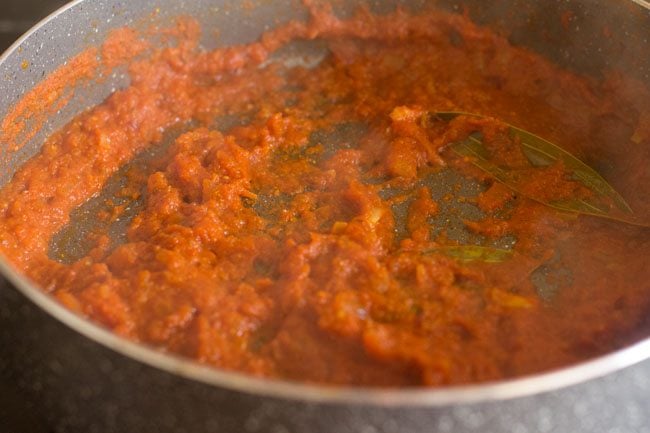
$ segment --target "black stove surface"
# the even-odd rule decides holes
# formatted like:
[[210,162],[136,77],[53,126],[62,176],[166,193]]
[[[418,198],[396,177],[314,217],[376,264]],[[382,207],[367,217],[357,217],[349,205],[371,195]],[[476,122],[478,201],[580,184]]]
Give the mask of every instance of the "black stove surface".
[[37,22],[58,8],[65,4],[68,0],[0,0],[0,52],[2,52],[12,44],[17,39]]

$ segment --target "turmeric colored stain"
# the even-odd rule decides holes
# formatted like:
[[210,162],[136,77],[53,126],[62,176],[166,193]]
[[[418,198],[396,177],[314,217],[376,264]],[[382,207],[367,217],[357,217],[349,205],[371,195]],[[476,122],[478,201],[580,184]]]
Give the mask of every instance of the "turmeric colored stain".
[[562,26],[565,31],[569,31],[571,23],[575,18],[575,13],[571,10],[566,10],[564,11],[563,11],[560,17],[560,21]]
[[[83,113],[46,142],[41,153],[28,162],[0,192],[0,247],[11,262],[66,306],[125,337],[223,369],[295,381],[372,386],[437,386],[498,380],[561,367],[613,350],[641,337],[647,330],[650,235],[646,229],[585,217],[568,216],[518,195],[449,150],[449,143],[467,133],[465,125],[430,121],[427,112],[461,111],[487,114],[544,136],[582,157],[610,145],[611,135],[623,130],[616,151],[641,157],[650,139],[636,124],[649,98],[637,97],[648,89],[638,84],[626,118],[616,117],[615,87],[610,83],[601,86],[565,71],[460,16],[431,11],[413,17],[402,11],[379,17],[364,11],[343,22],[326,9],[317,9],[308,24],[295,22],[267,33],[256,43],[209,52],[196,50],[197,26],[182,20],[174,36],[182,39],[177,46],[156,51],[130,65],[131,86],[114,93],[102,104]],[[70,221],[70,212],[99,191],[110,176],[142,150],[161,143],[165,129],[192,121],[191,127],[126,186],[123,196],[143,197],[143,208],[128,227],[126,242],[115,246],[106,235],[96,235],[96,249],[70,265],[46,257],[51,237]],[[445,219],[457,218],[471,236],[486,244],[511,239],[512,258],[500,263],[464,262],[444,255],[439,247],[458,243]],[[289,67],[268,60],[270,54],[294,40],[319,38],[327,43],[330,55],[315,68]],[[649,209],[639,198],[649,193],[645,164],[616,166],[604,173],[641,213]],[[560,169],[548,169],[526,184],[527,191],[568,195],[586,193]],[[487,145],[502,163],[516,168],[519,155],[496,133]],[[459,185],[436,186],[435,180],[451,172],[481,187],[471,194]],[[242,124],[217,130],[212,125],[224,115],[239,118]],[[70,76],[62,74],[47,86],[56,95]],[[104,48],[121,60],[132,56],[114,43]],[[604,137],[595,126],[610,115],[609,137]],[[36,92],[11,116],[24,117]],[[110,221],[122,215],[122,207],[104,217]],[[498,121],[482,125],[498,131]],[[118,33],[130,41],[132,31]]]

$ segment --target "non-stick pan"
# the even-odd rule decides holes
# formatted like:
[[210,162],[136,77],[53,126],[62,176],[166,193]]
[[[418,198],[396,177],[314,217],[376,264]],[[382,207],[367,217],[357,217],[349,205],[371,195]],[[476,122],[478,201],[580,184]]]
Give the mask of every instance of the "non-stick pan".
[[[642,432],[650,430],[650,338],[589,362],[559,370],[504,382],[439,389],[376,390],[326,387],[256,379],[210,368],[128,342],[66,310],[19,275],[4,261],[0,261],[0,271],[9,282],[0,288],[0,372],[15,381],[39,412],[60,432],[351,432],[360,433],[383,432]],[[266,29],[292,19],[305,19],[306,9],[293,0],[230,2],[211,0],[175,1],[78,0],[55,13],[22,38],[0,58],[0,117],[47,74],[87,47],[101,43],[110,29],[127,25],[143,28],[152,24],[164,25],[178,15],[193,15],[207,29],[219,29],[219,38],[207,31],[202,42],[206,48],[253,41]],[[541,3],[532,0],[442,1],[436,2],[441,8],[460,13],[468,12],[473,19],[509,36],[513,43],[527,46],[565,67],[597,78],[614,68],[638,80],[650,81],[650,7],[641,0],[551,0]],[[129,77],[120,69],[101,80],[80,86],[67,106],[49,116],[45,125],[18,153],[2,149],[0,181],[5,184],[20,164],[38,151],[45,137],[88,106],[101,102],[112,90],[127,85]],[[416,11],[427,1],[385,1],[370,2],[376,12],[388,11],[400,3]],[[346,14],[360,3],[356,1],[338,1],[337,13]],[[605,28],[617,28],[607,37],[601,37]],[[569,25],[560,17],[570,11]]]

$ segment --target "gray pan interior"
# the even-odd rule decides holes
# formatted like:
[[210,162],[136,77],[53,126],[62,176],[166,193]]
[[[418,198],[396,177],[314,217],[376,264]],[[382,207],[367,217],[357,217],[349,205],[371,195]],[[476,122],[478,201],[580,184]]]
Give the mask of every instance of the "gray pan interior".
[[[23,94],[70,57],[91,45],[101,43],[110,29],[126,25],[142,27],[153,22],[164,25],[179,15],[191,15],[199,19],[204,28],[219,30],[219,38],[214,38],[212,32],[204,32],[203,46],[207,48],[254,41],[263,30],[290,20],[305,18],[305,10],[298,2],[291,0],[241,2],[235,1],[195,0],[191,1],[159,0],[155,1],[81,0],[42,24],[20,41],[0,59],[0,119]],[[454,1],[438,0],[439,7],[460,13],[466,8],[474,19],[508,35],[513,42],[530,47],[569,69],[598,77],[612,67],[642,80],[650,82],[650,7],[642,1],[618,0],[498,0],[487,3],[481,0]],[[219,374],[124,342],[63,313],[41,294],[29,290],[26,283],[3,266],[10,278],[29,298],[48,311],[57,311],[56,317],[66,317],[65,323],[92,339],[134,358],[185,378],[250,393],[333,403],[352,402],[385,406],[420,405],[444,406],[454,403],[488,401],[532,394],[580,382],[640,361],[650,356],[650,341],[577,367],[529,379],[457,390],[380,393],[336,392],[310,387],[264,384],[223,373]],[[1,161],[0,184],[6,183],[19,165],[36,153],[46,137],[88,106],[99,103],[115,89],[128,85],[128,77],[118,69],[106,80],[77,88],[70,104],[49,118],[45,127],[20,151]],[[519,422],[519,418],[510,416],[510,408],[498,406],[447,412],[436,410],[436,431],[479,431],[488,426],[506,426]],[[368,427],[368,431],[428,431],[428,418],[416,414],[398,430],[391,416],[410,418],[409,412],[376,412],[371,409],[358,413],[346,409],[344,415],[352,418],[350,426],[341,425],[340,431],[362,431],[349,426]],[[53,244],[51,254],[63,260],[70,260],[82,253],[85,247],[80,240],[92,224],[92,216],[105,197],[100,197],[80,209],[70,225],[63,230]],[[287,424],[302,425],[303,429],[273,429],[278,402],[270,400],[258,407],[249,402],[247,407],[256,409],[258,420],[248,418],[247,431],[302,431],[317,416],[311,406],[305,411],[293,406],[283,411],[296,419]],[[453,173],[443,173],[442,178],[434,181],[441,191],[458,182],[470,193],[476,193],[478,186],[457,178]],[[390,10],[398,3],[417,10],[427,0],[401,1],[371,1],[372,8],[379,12]],[[584,393],[590,404],[601,404],[599,391],[619,380],[614,378]],[[197,384],[178,392],[189,399],[208,395],[211,391]],[[338,13],[345,15],[354,9],[359,1],[336,2]],[[646,374],[647,367],[627,375],[627,381],[650,380]],[[559,15],[568,10],[574,13],[568,28],[561,27]],[[610,38],[595,37],[605,26],[620,29]],[[175,418],[188,420],[200,412],[199,406],[186,409],[188,415],[174,414]],[[128,221],[127,217],[112,228],[118,240]],[[117,175],[105,190],[105,196],[110,196],[121,179]],[[183,379],[164,378],[162,388],[169,392],[171,384]],[[512,410],[524,410],[532,402],[519,400]],[[532,417],[544,426],[545,413],[535,412]],[[319,46],[307,45],[307,53],[317,57]],[[116,424],[134,427],[146,425],[126,420]],[[328,431],[322,419],[314,431]],[[604,411],[598,418],[604,426],[609,412]],[[296,53],[288,52],[281,60],[293,60]],[[66,400],[69,414],[77,400]],[[140,370],[130,364],[123,374]],[[71,425],[88,426],[81,421],[68,420]],[[159,431],[182,431],[165,427],[163,422]],[[230,119],[223,119],[222,128],[227,129]],[[132,386],[142,392],[139,379]],[[563,421],[581,418],[574,413]],[[331,408],[333,419],[342,415]],[[194,431],[214,431],[204,426]],[[650,410],[642,404],[634,410]],[[204,401],[223,401],[207,396]],[[118,431],[99,427],[96,431]],[[506,238],[501,246],[513,241]],[[376,416],[376,423],[367,422]],[[459,239],[467,234],[458,232]]]
[[[219,5],[214,2],[187,2],[174,2],[172,7],[164,3],[137,2],[137,6],[116,4],[111,7],[111,17],[103,21],[87,10],[94,4],[80,3],[61,18],[74,16],[75,26],[60,25],[50,31],[45,25],[23,43],[21,54],[33,54],[12,57],[18,64],[11,65],[11,58],[2,66],[13,67],[13,74],[6,74],[14,84],[10,89],[28,88],[57,64],[54,59],[64,59],[90,45],[101,43],[108,29],[127,25],[142,27],[153,22],[164,25],[182,13],[200,18],[204,29],[219,29],[219,37],[215,39],[213,31],[205,31],[202,45],[207,49],[255,40],[263,29],[290,19],[304,18],[304,10],[291,2],[262,3],[253,8],[248,4],[243,12],[236,3]],[[586,31],[580,32],[580,23],[575,23],[575,34],[551,37],[548,42],[550,46],[541,45],[535,33],[553,34],[563,28],[547,28],[542,25],[560,23],[552,16],[544,16],[551,7],[541,10],[532,3],[522,2],[516,5],[516,12],[526,14],[526,27],[518,29],[505,22],[506,18],[513,16],[513,10],[498,2],[485,6],[467,2],[462,5],[475,13],[477,21],[490,22],[502,31],[512,32],[512,41],[529,45],[553,57],[555,61],[582,72],[597,74],[609,63],[619,67],[625,61],[639,61],[622,57],[620,49],[603,57],[601,42],[596,47],[594,40],[584,38]],[[126,228],[142,207],[142,201],[131,202],[116,195],[123,184],[127,166],[110,179],[102,193],[74,212],[70,223],[53,238],[49,255],[54,259],[69,263],[84,256],[92,246],[87,235],[98,230],[108,230],[115,246],[124,241]],[[444,230],[449,238],[460,243],[490,246],[507,249],[512,248],[517,239],[506,237],[490,242],[466,229],[462,220],[475,220],[481,216],[480,210],[464,199],[476,196],[485,187],[448,169],[424,181],[437,199],[453,191],[454,200],[445,204],[436,218],[430,222],[437,231]],[[119,68],[104,81],[75,89],[75,97],[66,107],[48,120],[46,125],[28,145],[5,162],[11,169],[1,171],[0,182],[6,182],[13,169],[37,151],[45,138],[68,121],[70,117],[87,107],[100,102],[115,89],[128,85],[128,76]],[[307,61],[313,63],[324,57],[326,50],[322,44],[298,42],[276,54],[273,60],[290,65]],[[344,125],[331,133],[314,134],[312,140],[334,147],[343,142],[357,139],[363,135],[364,125],[357,125],[356,131]],[[163,144],[142,153],[129,166],[146,166],[148,160],[162,153],[182,130],[178,128],[168,134]],[[98,214],[107,208],[106,202],[126,206],[126,212],[110,226],[103,226]],[[214,127],[227,133],[228,128],[246,120],[229,117],[215,121]],[[403,225],[408,202],[393,209],[399,229]],[[541,293],[553,292],[544,282],[554,278],[533,278]],[[392,2],[375,1],[371,5],[376,12],[390,10]],[[631,70],[642,78],[647,78],[648,65],[641,63]],[[336,11],[343,16],[354,9],[356,2],[346,2]],[[10,105],[18,95],[3,93],[2,107]],[[418,1],[397,2],[416,10],[427,2]],[[577,19],[594,12],[576,4]],[[440,6],[452,10],[461,8],[454,2],[439,1]],[[643,32],[632,31],[626,44],[640,42],[635,40]],[[78,21],[79,17],[86,19],[92,17],[87,27]],[[39,41],[38,48],[31,50],[32,38]],[[53,31],[65,31],[63,42]],[[382,193],[388,197],[400,192],[387,190]],[[153,10],[157,12],[148,19],[140,18]],[[74,29],[87,29],[75,38]],[[55,50],[49,50],[46,45],[55,41]],[[610,16],[607,21],[610,26],[614,17]],[[27,79],[26,84],[15,86]],[[648,45],[647,38],[641,42]],[[562,42],[566,47],[557,47]],[[574,49],[577,43],[581,50]]]

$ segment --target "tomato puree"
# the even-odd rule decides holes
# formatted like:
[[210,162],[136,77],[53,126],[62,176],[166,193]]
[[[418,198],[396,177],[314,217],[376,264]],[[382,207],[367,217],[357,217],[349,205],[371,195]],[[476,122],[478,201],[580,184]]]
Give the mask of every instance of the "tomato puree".
[[[551,198],[587,198],[593,193],[560,164],[536,170],[518,193],[451,149],[452,143],[481,131],[496,163],[516,170],[528,164],[516,143],[503,132],[504,121],[551,140],[595,169],[628,201],[640,221],[648,221],[650,134],[646,125],[650,94],[644,85],[613,75],[603,81],[576,75],[460,16],[431,10],[414,16],[400,10],[380,17],[363,10],[344,21],[327,9],[313,8],[310,22],[294,22],[265,33],[258,42],[205,52],[198,45],[199,26],[184,18],[172,32],[178,44],[155,50],[131,29],[118,32],[103,51],[119,61],[134,56],[119,41],[120,36],[148,54],[130,63],[131,84],[83,113],[51,137],[0,192],[0,250],[14,266],[67,307],[126,338],[218,368],[295,381],[364,386],[438,386],[493,381],[559,368],[614,350],[648,335],[650,304],[650,230],[638,225],[557,210],[540,203]],[[139,204],[122,238],[116,239],[106,227],[125,216],[127,205],[116,205],[95,217],[107,223],[89,235],[92,248],[73,258],[50,254],[56,234],[77,221],[70,214],[100,192],[110,178],[141,152],[159,148],[157,156],[129,169],[119,195]],[[282,48],[298,40],[317,41],[327,47],[327,56],[314,67],[282,63]],[[481,123],[462,118],[443,123],[432,112],[459,111],[487,115]],[[502,255],[469,255],[479,247]]]

